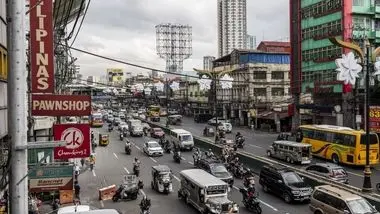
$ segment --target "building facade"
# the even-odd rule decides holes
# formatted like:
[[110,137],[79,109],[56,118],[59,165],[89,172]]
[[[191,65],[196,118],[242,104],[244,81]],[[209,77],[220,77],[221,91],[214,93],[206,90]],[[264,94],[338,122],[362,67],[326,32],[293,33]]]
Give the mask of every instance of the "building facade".
[[212,70],[212,67],[213,63],[212,65],[213,62],[216,58],[212,56],[204,56],[203,59],[203,70]]
[[265,52],[272,52],[281,53],[285,53],[289,54],[290,52],[290,42],[286,42],[270,41],[263,41],[258,45],[257,50],[259,50]]
[[237,49],[246,48],[247,40],[246,42],[247,30],[247,4],[246,0],[236,0],[232,1],[228,0],[217,0],[217,26],[218,34],[218,56],[221,57],[230,53],[232,50]]
[[0,143],[4,140],[8,133],[7,104],[7,78],[8,74],[7,55],[7,33],[6,10],[6,1],[0,1],[0,122]]
[[[312,108],[314,115],[313,123],[319,123],[334,124],[355,127],[355,115],[360,107],[356,102],[356,99],[351,89],[345,88],[342,82],[336,80],[336,68],[335,59],[340,58],[343,53],[347,53],[350,50],[345,50],[333,44],[329,40],[330,37],[336,37],[348,42],[355,42],[360,45],[364,45],[364,40],[368,39],[371,44],[376,47],[380,42],[380,1],[376,0],[352,0],[354,1],[334,0],[313,1],[309,0],[290,0],[291,43],[292,49],[291,57],[292,65],[291,83],[293,94],[308,93],[312,93],[315,105],[309,106],[304,106],[301,108]],[[343,113],[343,120],[342,124],[338,124],[334,111],[335,105],[340,105]],[[357,88],[361,88],[360,83]]]
[[248,35],[247,33],[246,41],[247,39],[247,44],[246,48],[249,49],[256,49],[256,36]]

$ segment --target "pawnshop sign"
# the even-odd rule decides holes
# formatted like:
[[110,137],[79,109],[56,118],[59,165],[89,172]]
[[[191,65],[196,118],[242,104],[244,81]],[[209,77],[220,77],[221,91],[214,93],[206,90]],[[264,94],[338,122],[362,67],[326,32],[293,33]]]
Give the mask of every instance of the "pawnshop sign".
[[31,78],[32,84],[31,93],[54,93],[54,69],[53,46],[53,5],[52,0],[42,0],[40,3],[40,0],[30,0],[30,5],[36,5],[36,7],[30,10],[30,47],[31,59],[30,63],[31,67]]
[[31,112],[33,116],[86,116],[91,115],[91,96],[81,95],[40,95],[32,94],[32,107]]

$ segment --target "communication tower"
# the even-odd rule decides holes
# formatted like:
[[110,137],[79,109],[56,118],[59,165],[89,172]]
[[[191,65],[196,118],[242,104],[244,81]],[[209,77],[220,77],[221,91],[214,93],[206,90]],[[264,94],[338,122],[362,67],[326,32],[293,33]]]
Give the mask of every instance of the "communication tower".
[[170,72],[181,73],[183,70],[183,61],[189,58],[192,54],[192,27],[188,25],[174,24],[167,23],[169,24],[162,24],[155,26],[156,30],[156,46],[157,54],[162,58],[166,60],[166,71]]

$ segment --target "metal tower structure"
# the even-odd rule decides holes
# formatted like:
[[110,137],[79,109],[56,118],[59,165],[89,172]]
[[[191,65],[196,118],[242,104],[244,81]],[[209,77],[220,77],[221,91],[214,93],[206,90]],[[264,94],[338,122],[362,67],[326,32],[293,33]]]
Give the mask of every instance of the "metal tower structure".
[[188,25],[174,24],[167,23],[169,24],[162,24],[155,26],[156,30],[156,50],[158,55],[162,58],[166,60],[166,71],[170,72],[179,73],[183,72],[183,61],[189,58],[192,54],[192,27]]

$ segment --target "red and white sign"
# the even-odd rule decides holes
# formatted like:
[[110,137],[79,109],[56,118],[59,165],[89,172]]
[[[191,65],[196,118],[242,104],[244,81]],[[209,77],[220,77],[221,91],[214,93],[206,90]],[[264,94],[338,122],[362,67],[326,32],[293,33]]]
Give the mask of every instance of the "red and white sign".
[[31,70],[31,78],[32,84],[31,93],[54,93],[54,72],[53,31],[53,0],[30,0],[29,5],[36,5],[30,12],[30,50],[31,58],[30,62]]
[[82,158],[90,156],[90,126],[87,124],[56,124],[53,128],[54,136],[54,140],[59,141],[65,141],[67,142],[66,146],[62,147],[58,147],[54,148],[54,159],[64,159],[66,160],[72,158]]
[[87,116],[91,115],[91,96],[83,95],[40,95],[32,94],[32,107],[31,112],[33,116]]

